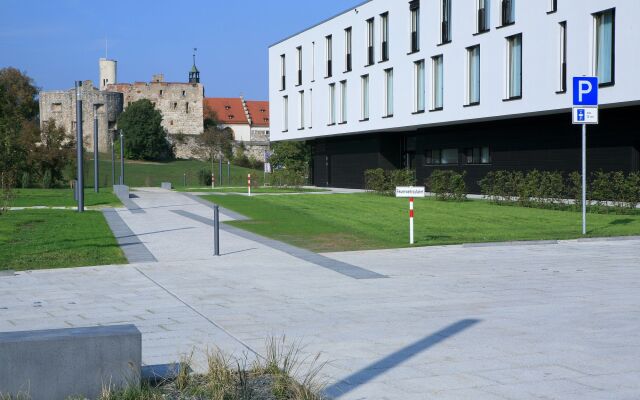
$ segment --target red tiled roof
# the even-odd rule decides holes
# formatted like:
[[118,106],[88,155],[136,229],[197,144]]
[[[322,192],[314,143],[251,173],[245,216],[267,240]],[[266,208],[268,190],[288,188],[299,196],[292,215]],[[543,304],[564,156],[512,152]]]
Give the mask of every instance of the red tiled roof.
[[204,98],[204,108],[215,112],[220,123],[225,124],[249,124],[240,98]]
[[269,101],[250,101],[246,101],[249,114],[251,118],[253,126],[267,127],[270,125],[269,120]]

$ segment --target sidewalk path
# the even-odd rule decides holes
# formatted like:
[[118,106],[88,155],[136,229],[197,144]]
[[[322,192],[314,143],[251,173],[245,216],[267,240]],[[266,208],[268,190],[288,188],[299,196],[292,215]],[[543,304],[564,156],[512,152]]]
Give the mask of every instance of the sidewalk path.
[[0,332],[104,324],[135,323],[143,333],[143,362],[150,364],[170,362],[194,348],[218,347],[236,354],[263,353],[265,336],[286,334],[289,339],[303,341],[308,355],[322,350],[324,359],[332,361],[325,371],[330,380],[329,392],[341,399],[637,399],[640,391],[640,240],[565,242],[556,245],[476,247],[455,246],[326,254],[327,258],[386,277],[379,279],[359,279],[318,265],[226,229],[221,238],[223,257],[213,258],[212,251],[211,209],[181,194],[159,191],[139,191],[133,200],[144,213],[116,212],[158,262],[113,266],[25,272],[12,276],[0,276]]

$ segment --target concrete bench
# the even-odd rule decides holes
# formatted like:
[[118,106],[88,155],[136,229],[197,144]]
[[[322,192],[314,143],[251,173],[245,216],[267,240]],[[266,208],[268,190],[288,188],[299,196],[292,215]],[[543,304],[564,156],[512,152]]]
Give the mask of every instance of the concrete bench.
[[172,183],[170,182],[162,182],[161,184],[161,188],[164,189],[168,190],[172,190]]
[[44,400],[62,400],[72,396],[80,396],[92,399],[98,398],[103,388],[111,386],[114,390],[140,384],[141,364],[141,332],[133,325],[113,326],[0,333],[0,394],[7,396],[28,395],[31,399]]

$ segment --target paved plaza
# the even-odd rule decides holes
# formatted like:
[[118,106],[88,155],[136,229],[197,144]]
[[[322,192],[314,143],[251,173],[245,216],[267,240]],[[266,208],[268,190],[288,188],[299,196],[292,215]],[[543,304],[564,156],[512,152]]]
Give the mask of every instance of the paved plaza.
[[[159,190],[140,190],[132,200],[136,210],[118,209],[108,218],[125,233],[118,234],[128,254],[143,261],[127,265],[36,271],[0,275],[0,331],[10,331],[133,323],[143,332],[143,363],[148,364],[170,363],[196,348],[196,368],[202,368],[202,350],[217,346],[227,352],[252,358],[264,353],[266,337],[286,335],[289,340],[303,342],[306,355],[322,352],[330,394],[340,399],[563,399],[640,399],[640,240],[567,241],[556,244],[512,246],[454,246],[326,254],[319,256],[227,227],[221,231],[222,257],[213,257],[211,208],[187,195]],[[222,222],[234,216],[222,215]]]

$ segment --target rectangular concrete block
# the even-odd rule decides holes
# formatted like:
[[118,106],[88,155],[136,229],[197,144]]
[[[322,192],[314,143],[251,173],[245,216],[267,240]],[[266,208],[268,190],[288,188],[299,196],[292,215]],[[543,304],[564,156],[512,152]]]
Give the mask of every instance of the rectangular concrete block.
[[133,325],[110,326],[0,333],[0,395],[28,395],[31,399],[44,400],[62,400],[71,396],[76,397],[80,396],[92,399],[98,398],[103,388],[110,386],[115,389],[140,384],[141,358],[141,332]]
[[114,185],[113,187],[113,191],[116,196],[122,201],[125,199],[129,200],[129,187],[125,185]]
[[161,188],[164,189],[168,190],[172,190],[172,183],[170,182],[162,182],[161,184]]

